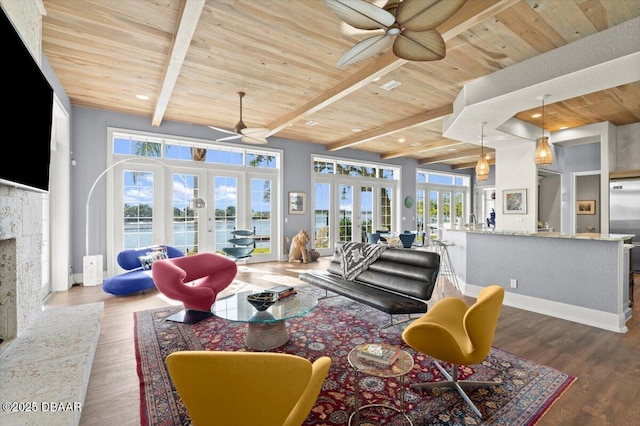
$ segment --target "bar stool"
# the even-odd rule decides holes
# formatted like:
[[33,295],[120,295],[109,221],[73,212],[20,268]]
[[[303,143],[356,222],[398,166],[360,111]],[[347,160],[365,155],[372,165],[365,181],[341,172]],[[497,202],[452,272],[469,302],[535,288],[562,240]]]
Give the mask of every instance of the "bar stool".
[[[438,278],[443,277],[448,278],[452,285],[460,292],[461,291],[453,265],[447,248],[454,245],[454,243],[439,240],[432,240],[432,244],[436,253],[440,254],[440,268]],[[441,282],[441,293],[444,298],[444,282]]]

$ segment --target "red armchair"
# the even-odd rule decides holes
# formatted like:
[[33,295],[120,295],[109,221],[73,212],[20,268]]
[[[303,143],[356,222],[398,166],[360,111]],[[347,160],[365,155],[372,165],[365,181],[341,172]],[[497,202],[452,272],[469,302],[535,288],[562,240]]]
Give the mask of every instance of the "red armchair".
[[154,261],[152,268],[153,279],[159,291],[171,299],[180,301],[185,305],[185,310],[166,318],[170,320],[189,323],[194,323],[212,315],[210,310],[218,294],[231,284],[237,273],[237,266],[235,262],[221,255],[210,253],[201,253],[195,255]]

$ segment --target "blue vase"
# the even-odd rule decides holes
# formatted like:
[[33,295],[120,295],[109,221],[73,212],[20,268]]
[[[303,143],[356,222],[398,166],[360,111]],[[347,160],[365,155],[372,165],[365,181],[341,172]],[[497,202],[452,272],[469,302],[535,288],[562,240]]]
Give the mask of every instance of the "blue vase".
[[380,238],[380,234],[378,233],[367,233],[370,245],[371,244],[377,244]]
[[417,234],[411,233],[403,233],[398,235],[402,243],[404,248],[411,248],[414,241],[415,241],[416,235]]

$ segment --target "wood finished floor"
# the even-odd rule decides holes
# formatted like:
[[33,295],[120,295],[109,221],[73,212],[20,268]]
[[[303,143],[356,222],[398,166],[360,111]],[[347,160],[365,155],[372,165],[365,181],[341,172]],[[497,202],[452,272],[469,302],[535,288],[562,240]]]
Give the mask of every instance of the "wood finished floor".
[[[632,317],[627,323],[629,330],[625,335],[504,306],[500,318],[494,340],[494,346],[523,357],[531,361],[549,366],[579,378],[540,421],[538,425],[622,426],[639,424],[640,414],[640,321],[637,302]],[[68,291],[54,294],[46,304],[46,308],[66,306],[102,301],[105,305],[99,341],[81,419],[80,425],[140,425],[139,383],[136,368],[133,333],[133,312],[161,307],[169,304],[154,290],[148,293],[126,297],[116,297],[103,292],[100,286],[87,288],[79,284]],[[327,258],[307,265],[273,262],[241,266],[237,279],[268,288],[275,284],[267,278],[280,274],[296,278],[302,269],[326,269]],[[639,300],[640,275],[636,275],[635,300]],[[457,295],[453,288],[447,284],[445,295]],[[431,304],[441,298],[438,288],[434,293]],[[466,298],[468,303],[473,303],[474,299]]]

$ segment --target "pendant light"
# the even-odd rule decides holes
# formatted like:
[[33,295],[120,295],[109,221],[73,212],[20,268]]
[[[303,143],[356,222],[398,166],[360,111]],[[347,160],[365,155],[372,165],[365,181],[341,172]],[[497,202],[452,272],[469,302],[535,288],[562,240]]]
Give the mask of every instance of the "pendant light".
[[487,180],[489,175],[489,165],[485,157],[483,147],[483,129],[486,122],[482,122],[481,141],[481,154],[475,168],[476,176],[476,180],[481,182]]
[[544,95],[539,98],[542,99],[542,136],[537,139],[537,145],[534,159],[536,165],[540,165],[545,166],[551,165],[553,160],[553,153],[549,145],[547,136],[545,136],[544,121],[544,100],[550,95]]

